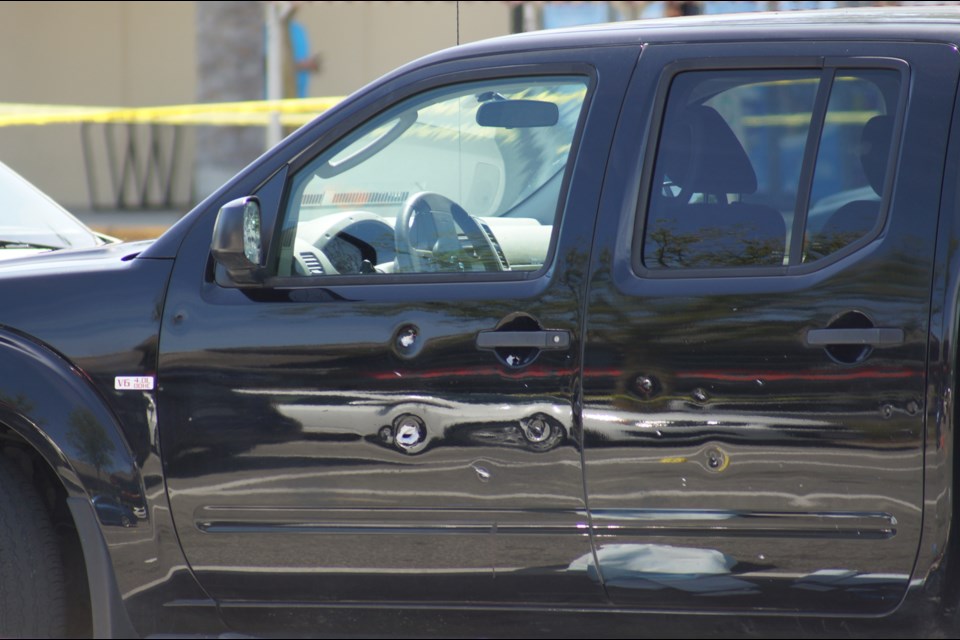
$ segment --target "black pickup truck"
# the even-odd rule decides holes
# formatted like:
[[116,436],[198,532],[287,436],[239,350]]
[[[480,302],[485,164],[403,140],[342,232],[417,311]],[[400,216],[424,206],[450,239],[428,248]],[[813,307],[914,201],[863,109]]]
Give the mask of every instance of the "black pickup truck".
[[458,47],[412,63],[363,89],[265,154],[154,242],[52,253],[0,265],[0,534],[0,635],[56,635],[85,628],[99,636],[338,633],[604,635],[691,630],[728,621],[733,633],[774,625],[801,634],[828,627],[955,634],[958,602],[957,340],[960,323],[960,12],[939,9],[795,14],[647,22],[521,35]]

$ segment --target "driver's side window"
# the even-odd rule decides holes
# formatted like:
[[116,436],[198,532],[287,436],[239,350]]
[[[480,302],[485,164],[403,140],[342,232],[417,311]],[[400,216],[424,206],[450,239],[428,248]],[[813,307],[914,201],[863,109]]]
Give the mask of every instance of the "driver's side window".
[[285,208],[277,271],[278,276],[310,276],[535,271],[544,266],[561,203],[561,186],[587,90],[584,78],[543,76],[491,80],[453,85],[414,96],[371,119],[330,147],[295,174]]

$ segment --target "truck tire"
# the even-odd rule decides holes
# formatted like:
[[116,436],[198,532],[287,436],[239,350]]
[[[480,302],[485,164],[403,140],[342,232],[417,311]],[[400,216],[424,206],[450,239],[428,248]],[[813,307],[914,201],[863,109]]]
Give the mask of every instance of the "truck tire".
[[64,575],[56,536],[49,515],[36,491],[25,475],[11,465],[10,461],[0,455],[0,637],[63,637],[66,632]]

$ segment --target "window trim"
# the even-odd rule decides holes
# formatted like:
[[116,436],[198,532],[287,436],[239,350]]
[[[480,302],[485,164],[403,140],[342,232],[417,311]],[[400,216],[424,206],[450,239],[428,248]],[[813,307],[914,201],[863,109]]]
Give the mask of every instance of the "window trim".
[[[585,62],[549,62],[541,64],[512,65],[492,68],[458,71],[430,77],[403,86],[388,104],[378,103],[357,111],[289,161],[287,165],[287,177],[279,200],[277,217],[271,230],[270,253],[264,258],[269,274],[263,283],[266,288],[295,289],[344,285],[379,284],[478,283],[535,280],[551,272],[555,263],[560,234],[565,217],[574,170],[578,160],[584,132],[597,91],[598,75],[595,65]],[[560,188],[560,197],[557,202],[553,228],[543,266],[535,271],[472,272],[384,274],[353,274],[278,276],[281,235],[284,231],[285,216],[295,177],[299,171],[360,127],[400,104],[417,96],[456,85],[498,80],[549,77],[582,78],[586,91],[577,121]]]
[[[818,88],[811,115],[811,125],[807,133],[800,173],[791,230],[790,245],[787,249],[789,260],[787,267],[791,267],[795,257],[802,254],[805,238],[806,225],[816,172],[816,161],[819,156],[831,96],[836,78],[836,68],[826,66],[821,72]],[[809,187],[804,189],[804,184]]]
[[[634,276],[650,279],[691,279],[799,275],[819,271],[859,251],[879,238],[886,226],[892,201],[894,182],[900,150],[910,78],[910,66],[905,60],[893,57],[867,56],[831,56],[821,57],[800,56],[791,58],[775,57],[764,59],[738,57],[722,58],[694,58],[679,60],[664,66],[656,86],[653,108],[641,170],[640,184],[634,221],[630,263]],[[644,264],[643,250],[656,161],[662,135],[670,89],[675,78],[681,73],[693,71],[734,71],[745,70],[768,71],[772,70],[795,71],[804,69],[821,71],[820,82],[815,100],[801,167],[789,254],[793,258],[796,241],[802,246],[820,144],[822,140],[830,94],[838,71],[843,70],[887,69],[900,73],[900,83],[885,177],[878,218],[873,228],[863,236],[839,250],[814,262],[792,265],[650,269]],[[799,239],[796,232],[798,213],[802,218]],[[830,84],[825,88],[823,82],[829,78]],[[812,149],[811,139],[816,141]]]
[[[896,58],[870,57],[852,58],[827,57],[824,66],[833,70],[835,75],[842,70],[883,69],[900,72],[900,83],[884,179],[884,189],[881,196],[878,214],[874,227],[861,237],[842,248],[816,261],[789,267],[789,274],[802,274],[812,272],[835,263],[857,252],[880,237],[887,224],[890,208],[892,204],[895,178],[902,140],[910,78],[910,67],[906,61]],[[806,186],[808,201],[814,184],[815,164],[811,170],[810,180]],[[802,212],[805,229],[809,207]],[[820,124],[821,131],[818,141],[822,141],[822,130],[825,124],[823,120]],[[816,156],[812,161],[816,163]]]

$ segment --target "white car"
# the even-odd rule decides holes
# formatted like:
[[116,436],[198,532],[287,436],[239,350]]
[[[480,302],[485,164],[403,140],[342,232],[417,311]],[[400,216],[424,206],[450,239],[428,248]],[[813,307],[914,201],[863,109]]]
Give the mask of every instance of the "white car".
[[96,233],[8,166],[0,162],[0,253],[0,261],[55,250],[73,248],[89,248],[118,241],[114,238]]

